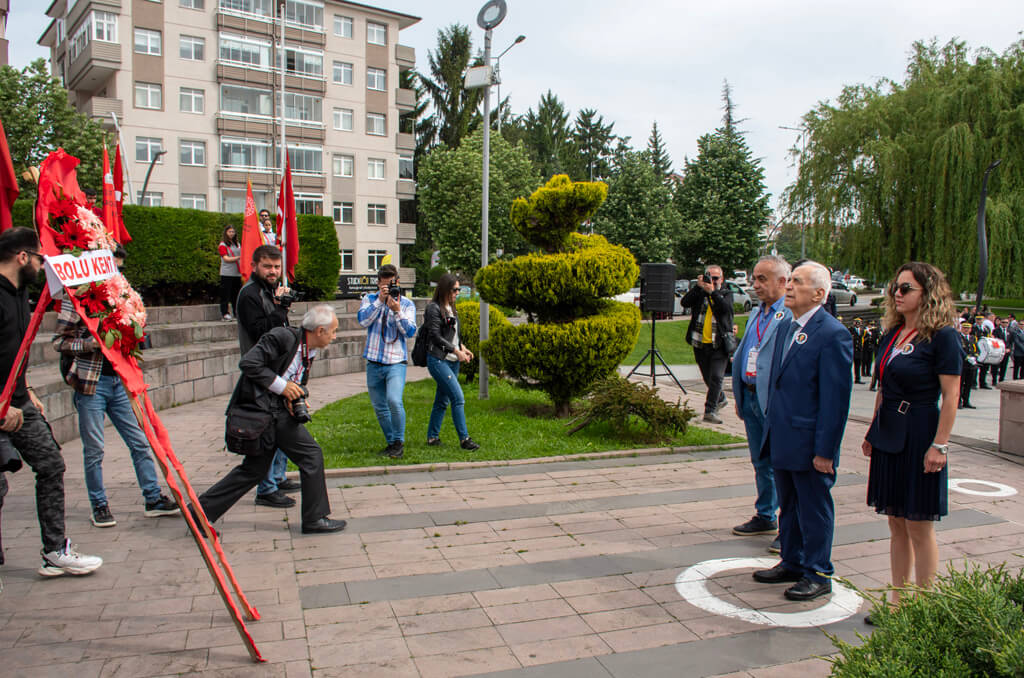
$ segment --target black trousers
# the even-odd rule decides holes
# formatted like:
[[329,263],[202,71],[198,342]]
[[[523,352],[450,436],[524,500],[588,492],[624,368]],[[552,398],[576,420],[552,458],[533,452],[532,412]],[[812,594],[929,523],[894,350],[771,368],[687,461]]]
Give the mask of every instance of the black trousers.
[[998,381],[1001,382],[1006,380],[1006,374],[1010,358],[1008,352],[1004,357],[1003,361],[999,365],[994,366],[993,385]]
[[[323,454],[321,449],[304,425],[298,423],[282,408],[277,408],[275,413],[276,445],[299,468],[301,485],[301,514],[303,524],[309,524],[329,515],[331,510],[326,487]],[[274,449],[262,455],[245,456],[242,462],[200,496],[198,500],[211,523],[219,518],[244,495],[261,481],[266,476],[274,456]]]
[[874,360],[874,356],[873,352],[865,352],[862,361],[862,376],[870,377],[872,373],[872,367]]
[[1024,378],[1024,355],[1015,355],[1013,358],[1013,379],[1016,380]]
[[37,478],[35,490],[37,514],[44,552],[54,551],[62,547],[65,539],[65,499],[63,479],[65,464],[59,447],[46,420],[30,402],[21,406],[23,413],[23,424],[20,431],[2,434],[8,436],[24,462],[31,468]]
[[694,347],[694,354],[704,382],[707,387],[707,395],[705,405],[705,413],[713,413],[717,411],[722,391],[724,376],[728,362],[728,356],[724,349]]
[[984,388],[986,385],[986,374],[988,373],[990,366],[986,364],[981,364],[976,367],[976,369],[978,376],[978,388]]
[[241,286],[242,277],[238,276],[222,276],[220,278],[220,312],[222,316],[228,314],[228,310],[229,302],[232,309],[237,316],[237,309],[236,302]]
[[855,380],[855,383],[861,383],[862,369],[862,359],[855,354],[853,364],[853,372]]
[[965,405],[969,404],[970,390],[975,387],[976,381],[976,373],[977,369],[975,366],[965,362],[962,369],[960,395],[960,405]]

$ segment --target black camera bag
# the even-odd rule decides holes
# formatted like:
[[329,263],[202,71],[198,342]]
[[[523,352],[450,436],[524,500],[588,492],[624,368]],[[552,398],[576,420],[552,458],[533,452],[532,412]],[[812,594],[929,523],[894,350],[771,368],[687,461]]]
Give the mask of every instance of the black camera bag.
[[275,432],[273,424],[274,418],[272,413],[251,405],[235,406],[228,411],[226,421],[225,440],[227,449],[236,454],[257,456],[268,453],[276,447]]

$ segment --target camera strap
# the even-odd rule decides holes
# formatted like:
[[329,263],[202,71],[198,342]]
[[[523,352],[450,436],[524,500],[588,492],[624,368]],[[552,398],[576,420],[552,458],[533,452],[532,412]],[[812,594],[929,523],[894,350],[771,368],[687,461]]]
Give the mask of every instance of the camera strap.
[[303,329],[300,343],[302,374],[299,384],[305,386],[308,380],[309,368],[311,363],[308,346],[306,339],[306,330]]

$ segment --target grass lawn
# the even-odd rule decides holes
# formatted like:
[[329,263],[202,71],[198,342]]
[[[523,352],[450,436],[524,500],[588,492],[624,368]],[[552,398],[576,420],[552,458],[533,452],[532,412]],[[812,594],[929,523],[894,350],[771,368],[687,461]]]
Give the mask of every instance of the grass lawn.
[[[693,347],[684,340],[690,318],[686,317],[680,320],[664,321],[657,321],[656,338],[656,346],[668,365],[695,364]],[[651,334],[651,324],[643,322],[637,343],[632,351],[623,361],[624,365],[633,366],[641,359],[650,348]],[[749,316],[735,316],[735,322],[739,330],[738,336],[741,338]]]
[[[566,435],[566,421],[532,414],[539,410],[550,410],[546,397],[541,392],[518,389],[503,381],[492,379],[489,400],[481,401],[476,398],[476,383],[463,387],[467,396],[466,413],[470,435],[482,445],[480,450],[469,452],[461,450],[448,412],[441,430],[442,446],[429,448],[425,443],[427,427],[434,396],[435,382],[431,379],[406,384],[404,402],[407,416],[405,454],[402,460],[389,460],[379,454],[385,443],[367,394],[361,394],[334,402],[316,411],[308,427],[323,449],[327,468],[371,466],[384,464],[407,464],[530,458],[649,447],[649,442],[634,439],[620,440],[604,425],[595,424],[571,436]],[[685,435],[670,441],[672,446],[710,445],[742,442],[743,438],[690,426]]]

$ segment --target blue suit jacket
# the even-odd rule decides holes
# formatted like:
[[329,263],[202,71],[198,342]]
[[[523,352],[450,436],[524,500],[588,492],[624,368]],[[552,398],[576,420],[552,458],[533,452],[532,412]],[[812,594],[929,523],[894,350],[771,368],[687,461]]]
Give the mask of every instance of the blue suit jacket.
[[852,339],[848,331],[841,323],[822,308],[815,312],[801,333],[806,336],[800,344],[801,332],[784,358],[787,337],[792,320],[784,320],[779,326],[773,359],[764,445],[768,444],[773,467],[793,471],[811,470],[813,456],[829,457],[838,469],[840,448],[848,416],[852,389]]
[[[756,383],[758,400],[762,413],[767,413],[768,395],[770,388],[771,365],[773,361],[776,339],[779,335],[778,328],[784,323],[792,318],[792,313],[787,307],[782,306],[783,319],[777,320],[771,315],[771,323],[764,331],[756,363],[757,371]],[[744,383],[742,379],[746,366],[742,357],[742,352],[738,350],[733,364],[732,375],[732,386],[736,403],[740,404],[748,394],[743,387]],[[748,324],[744,333],[744,342],[748,341],[747,334],[752,333],[749,340],[753,342],[752,346],[756,345],[756,331],[752,324],[757,312],[753,312],[748,319]],[[785,331],[781,336],[785,339]],[[788,323],[786,327],[788,332]]]

